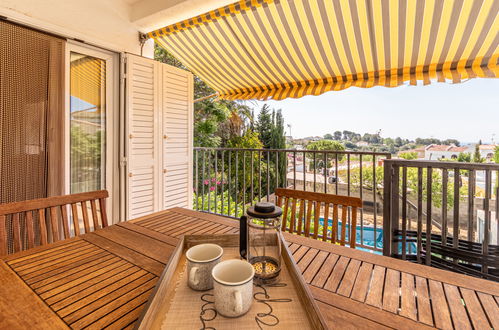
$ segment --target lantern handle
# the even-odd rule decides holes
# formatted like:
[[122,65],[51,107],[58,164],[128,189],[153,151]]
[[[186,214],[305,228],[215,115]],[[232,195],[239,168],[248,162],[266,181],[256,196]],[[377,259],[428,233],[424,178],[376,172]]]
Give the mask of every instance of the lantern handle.
[[248,240],[247,221],[247,217],[243,215],[240,219],[240,229],[239,227],[240,236],[239,245],[240,255],[243,259],[247,259],[247,246]]

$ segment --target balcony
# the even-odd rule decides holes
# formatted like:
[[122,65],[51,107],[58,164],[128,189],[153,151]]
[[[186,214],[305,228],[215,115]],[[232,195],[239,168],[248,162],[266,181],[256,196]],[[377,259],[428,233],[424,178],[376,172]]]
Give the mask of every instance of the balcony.
[[[498,239],[498,164],[476,164],[451,162],[391,159],[391,154],[377,152],[281,150],[252,149],[194,148],[194,196],[193,209],[200,211],[235,218],[242,216],[246,208],[258,201],[278,202],[273,192],[278,188],[286,188],[312,192],[359,197],[363,206],[358,216],[356,227],[356,248],[388,256],[494,280],[499,280],[497,264],[499,260]],[[319,226],[315,229],[313,222],[311,230],[319,240],[331,242],[333,229],[331,217],[327,223],[324,219],[325,204],[321,204],[319,214]],[[286,215],[288,223],[286,230],[292,233],[304,232],[306,212],[292,215],[290,210]],[[345,226],[349,230],[352,218],[349,212]],[[325,223],[327,236],[323,237]],[[314,208],[312,218],[318,210]],[[292,216],[294,226],[290,228]]]

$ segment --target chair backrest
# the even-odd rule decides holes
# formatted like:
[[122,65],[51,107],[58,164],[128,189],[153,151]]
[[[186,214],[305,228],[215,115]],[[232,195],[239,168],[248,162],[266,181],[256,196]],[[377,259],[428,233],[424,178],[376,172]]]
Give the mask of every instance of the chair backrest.
[[108,227],[108,222],[105,204],[105,200],[110,194],[105,190],[44,198],[4,204],[0,204],[0,255],[12,253],[76,236],[104,227]]
[[[362,207],[362,202],[360,198],[287,189],[278,188],[275,192],[277,199],[276,204],[283,208],[282,225],[282,231],[286,231],[310,237],[344,245],[348,243],[350,247],[354,248],[356,243],[356,227],[357,223],[358,209]],[[339,223],[339,214],[341,208],[341,226]],[[323,219],[322,225],[320,222],[321,213],[322,209]]]

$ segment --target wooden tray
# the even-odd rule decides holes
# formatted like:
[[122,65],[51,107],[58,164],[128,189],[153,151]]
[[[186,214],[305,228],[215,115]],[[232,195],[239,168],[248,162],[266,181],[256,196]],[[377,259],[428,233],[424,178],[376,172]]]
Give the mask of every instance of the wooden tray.
[[[135,329],[203,329],[203,327],[211,327],[217,329],[259,329],[258,322],[265,329],[327,329],[324,319],[288,249],[286,241],[281,236],[282,252],[282,266],[279,282],[286,286],[254,286],[254,293],[266,290],[270,299],[284,299],[285,301],[271,301],[266,303],[254,300],[251,308],[247,314],[237,318],[227,318],[216,314],[208,308],[214,308],[214,304],[206,303],[213,300],[212,290],[201,292],[192,290],[188,287],[185,273],[186,265],[185,251],[192,246],[203,243],[214,243],[223,247],[224,253],[222,260],[239,258],[239,235],[186,235],[179,243],[171,257],[148,302]],[[270,313],[269,304],[273,311],[271,316],[262,317],[262,313]],[[277,319],[279,324],[273,326],[269,326],[262,323],[275,323]],[[203,309],[206,313],[201,316]],[[204,326],[201,318],[205,319]],[[258,296],[261,300],[263,294]]]

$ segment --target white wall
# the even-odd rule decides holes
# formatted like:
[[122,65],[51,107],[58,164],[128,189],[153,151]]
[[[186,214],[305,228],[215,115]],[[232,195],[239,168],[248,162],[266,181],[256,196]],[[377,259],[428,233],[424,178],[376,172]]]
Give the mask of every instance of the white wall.
[[153,41],[149,40],[142,49],[138,40],[138,32],[148,32],[198,15],[234,2],[236,0],[0,0],[0,15],[5,16],[11,20],[67,37],[79,39],[96,46],[119,52],[123,51],[152,58],[154,53]]
[[[138,40],[138,27],[129,21],[131,7],[126,3],[120,0],[0,0],[0,15],[5,16],[9,19],[54,33],[63,35],[67,37],[80,39],[88,43],[115,51],[124,51],[140,55],[140,44]],[[151,47],[143,47],[149,51],[143,55],[152,55]]]

